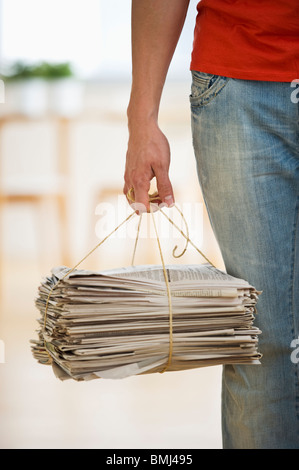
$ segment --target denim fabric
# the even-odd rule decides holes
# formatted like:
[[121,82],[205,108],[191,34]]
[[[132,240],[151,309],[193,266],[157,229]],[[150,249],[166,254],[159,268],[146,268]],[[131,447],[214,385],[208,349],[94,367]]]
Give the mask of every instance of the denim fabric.
[[291,94],[294,90],[289,83],[238,80],[194,71],[190,99],[191,104],[193,141],[200,183],[212,226],[220,247],[228,273],[246,280],[263,292],[259,299],[255,323],[262,331],[259,341],[259,349],[263,356],[260,365],[224,366],[222,389],[222,418],[223,448],[228,449],[299,449],[299,367],[294,345],[298,344],[299,326],[299,235],[298,228],[299,186],[299,139],[298,104],[291,101]]

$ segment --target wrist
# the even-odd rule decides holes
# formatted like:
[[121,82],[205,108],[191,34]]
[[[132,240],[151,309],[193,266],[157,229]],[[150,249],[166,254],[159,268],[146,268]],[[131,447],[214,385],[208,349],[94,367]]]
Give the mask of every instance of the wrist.
[[129,130],[137,126],[157,126],[158,120],[158,112],[156,109],[142,105],[137,105],[139,106],[129,104],[127,111],[127,116],[128,126]]
[[138,90],[135,85],[132,89],[128,106],[127,111],[127,116],[129,124],[132,122],[150,122],[157,123],[158,119],[159,108],[160,102],[160,93],[156,93],[152,92],[147,88],[145,91],[144,89]]

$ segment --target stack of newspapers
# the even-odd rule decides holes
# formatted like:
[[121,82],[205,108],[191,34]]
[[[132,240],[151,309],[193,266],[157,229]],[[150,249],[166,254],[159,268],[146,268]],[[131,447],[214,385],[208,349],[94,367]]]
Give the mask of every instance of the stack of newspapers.
[[[258,336],[261,332],[254,325],[256,305],[260,293],[246,281],[233,277],[209,264],[197,265],[169,265],[164,272],[162,266],[149,265],[116,269],[102,272],[70,269],[65,267],[53,268],[51,276],[45,278],[39,287],[36,305],[40,313],[38,339],[31,341],[33,355],[42,365],[51,362],[56,376],[61,379],[88,380],[99,378],[118,379],[135,375],[166,371],[179,371],[213,365],[230,364],[259,364]],[[169,291],[165,277],[167,272]],[[171,302],[168,295],[170,290]]]

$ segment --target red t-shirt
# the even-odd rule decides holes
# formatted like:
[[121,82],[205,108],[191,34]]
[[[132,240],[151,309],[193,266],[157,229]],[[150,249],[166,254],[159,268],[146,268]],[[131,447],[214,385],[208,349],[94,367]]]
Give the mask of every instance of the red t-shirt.
[[190,69],[234,78],[271,81],[284,81],[288,82],[299,78],[299,0],[202,0],[197,7],[198,13],[196,21],[193,50]]

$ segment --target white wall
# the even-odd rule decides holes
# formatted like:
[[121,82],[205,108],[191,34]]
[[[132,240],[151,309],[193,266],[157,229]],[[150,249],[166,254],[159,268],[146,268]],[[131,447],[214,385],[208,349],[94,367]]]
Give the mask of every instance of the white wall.
[[[75,66],[77,71],[85,78],[93,78],[98,76],[108,78],[114,77],[122,79],[130,77],[131,69],[131,44],[130,40],[131,0],[28,0],[2,0],[3,11],[1,28],[2,32],[2,55],[4,63],[8,63],[21,59],[31,61],[47,60],[55,62],[64,61],[71,61]],[[188,73],[192,44],[197,0],[191,0],[190,7],[184,29],[170,71],[170,77],[182,79],[189,77]]]

